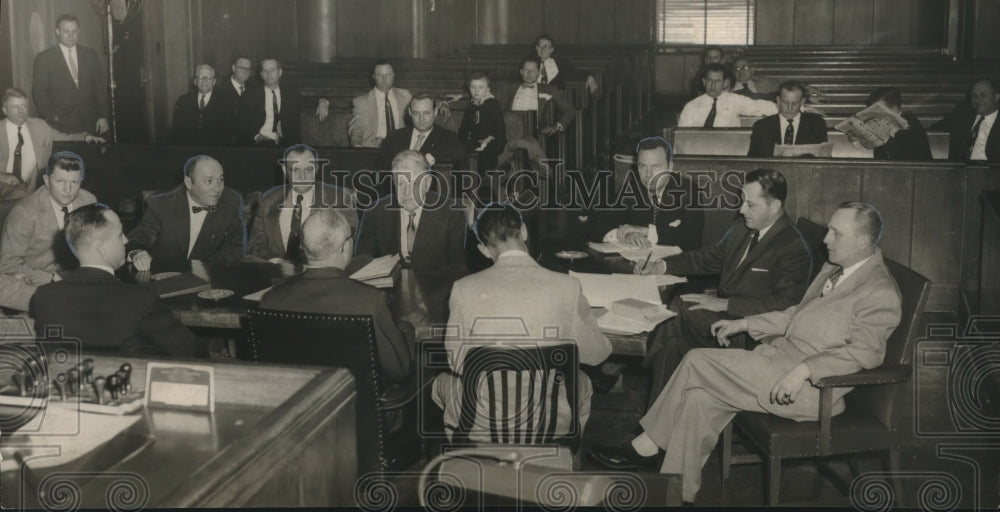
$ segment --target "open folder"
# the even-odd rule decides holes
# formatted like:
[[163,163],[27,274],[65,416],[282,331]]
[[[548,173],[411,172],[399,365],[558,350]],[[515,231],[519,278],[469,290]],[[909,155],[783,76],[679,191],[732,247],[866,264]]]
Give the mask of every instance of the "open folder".
[[613,275],[603,274],[579,273],[570,271],[569,274],[580,281],[584,295],[592,307],[608,307],[611,303],[623,299],[632,298],[655,304],[661,303],[656,276],[648,275],[643,276],[620,274]]

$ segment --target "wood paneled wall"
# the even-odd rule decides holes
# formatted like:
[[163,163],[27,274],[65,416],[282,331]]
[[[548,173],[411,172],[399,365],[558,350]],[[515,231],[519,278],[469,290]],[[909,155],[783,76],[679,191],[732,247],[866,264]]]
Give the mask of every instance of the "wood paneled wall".
[[762,45],[892,45],[945,46],[946,25],[948,13],[948,2],[939,0],[757,0],[756,43]]

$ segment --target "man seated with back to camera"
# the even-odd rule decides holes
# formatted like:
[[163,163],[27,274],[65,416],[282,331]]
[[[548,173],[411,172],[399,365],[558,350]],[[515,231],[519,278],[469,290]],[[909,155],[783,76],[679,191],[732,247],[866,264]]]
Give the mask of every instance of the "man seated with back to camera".
[[157,294],[152,288],[123,282],[115,277],[115,271],[125,263],[125,239],[119,217],[106,205],[96,203],[78,207],[66,217],[65,239],[80,263],[79,269],[65,274],[64,279],[40,287],[31,299],[31,311],[37,333],[46,333],[46,327],[62,326],[64,337],[79,339],[84,350],[110,350],[139,356],[164,355],[187,357],[199,357],[207,355],[206,347],[197,341],[191,332],[160,302]]
[[[797,303],[807,287],[811,273],[812,261],[806,244],[784,209],[788,183],[780,172],[769,169],[758,169],[746,174],[743,187],[740,214],[718,242],[649,263],[636,263],[634,271],[641,274],[719,275],[717,296],[703,293],[691,293],[674,296],[669,308],[679,314],[660,325],[652,337],[643,365],[652,369],[652,381],[649,405],[654,402],[688,351],[698,347],[715,348],[719,346],[709,327],[719,319],[732,319],[784,309]],[[734,338],[729,346],[736,348],[753,348],[743,336]]]
[[[679,246],[683,251],[700,247],[705,214],[693,204],[695,188],[692,181],[672,170],[672,149],[668,141],[660,137],[650,137],[640,141],[637,147],[637,176],[630,174],[623,187],[622,204],[617,204],[613,211],[596,211],[590,232],[591,240],[597,242],[618,242],[641,248],[648,248],[654,245]],[[630,190],[634,194],[628,195],[623,192]]]

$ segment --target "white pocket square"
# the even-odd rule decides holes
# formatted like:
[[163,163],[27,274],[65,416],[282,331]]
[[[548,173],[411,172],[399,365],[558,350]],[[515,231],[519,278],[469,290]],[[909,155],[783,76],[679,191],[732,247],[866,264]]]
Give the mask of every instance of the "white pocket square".
[[547,93],[539,93],[538,96],[541,99],[543,99],[547,101],[551,99],[552,97],[552,95]]
[[751,270],[753,272],[769,272],[769,270],[768,269],[752,267]]
[[676,219],[676,220],[668,224],[670,228],[671,227],[674,228],[678,227],[681,223],[681,221],[680,219]]

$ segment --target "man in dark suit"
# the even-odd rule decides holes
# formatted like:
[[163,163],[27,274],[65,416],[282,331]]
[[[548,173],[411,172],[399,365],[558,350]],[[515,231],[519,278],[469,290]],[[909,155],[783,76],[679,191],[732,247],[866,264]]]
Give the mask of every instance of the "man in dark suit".
[[595,212],[593,223],[589,230],[591,239],[596,242],[619,242],[641,248],[647,248],[653,245],[679,246],[683,251],[700,247],[705,214],[700,209],[692,208],[695,188],[691,180],[672,171],[672,153],[670,145],[664,138],[652,137],[641,140],[637,147],[638,181],[634,174],[628,177],[620,195],[623,203],[632,198],[635,204],[619,204],[616,210],[608,212]]
[[556,47],[553,36],[546,33],[536,37],[534,48],[540,62],[540,71],[537,83],[541,85],[551,84],[561,89],[565,88],[566,81],[575,80],[585,80],[585,86],[592,94],[597,92],[597,82],[593,76],[577,71],[567,59],[553,55]]
[[416,150],[404,150],[393,159],[392,164],[395,192],[382,198],[362,217],[359,237],[356,252],[377,257],[393,254],[400,254],[411,269],[418,271],[438,271],[445,270],[463,274],[466,268],[465,257],[465,246],[467,230],[466,209],[454,199],[429,191],[432,181],[425,158]]
[[805,88],[800,82],[790,81],[782,84],[776,97],[778,113],[764,118],[754,123],[748,155],[752,157],[773,157],[775,144],[794,145],[827,143],[827,126],[825,120],[819,115],[802,112],[801,108],[805,100]]
[[35,319],[36,332],[43,333],[47,326],[61,326],[65,337],[79,339],[85,350],[110,350],[136,355],[165,355],[193,357],[206,355],[205,347],[197,342],[191,332],[176,319],[171,312],[160,304],[158,296],[152,288],[120,282],[113,273],[125,263],[125,239],[119,217],[105,205],[97,203],[79,207],[68,216],[66,239],[81,263],[79,269],[66,275],[63,280],[39,287],[31,301],[31,316]]
[[[261,298],[260,308],[310,313],[334,314],[372,315],[375,327],[377,350],[383,378],[390,383],[403,383],[412,374],[414,329],[406,322],[396,322],[393,318],[389,296],[375,287],[350,279],[344,270],[351,261],[353,248],[353,229],[341,213],[335,209],[320,208],[310,215],[303,227],[302,247],[310,265],[305,272],[276,285]],[[336,340],[320,340],[324,343],[332,343]]]
[[391,132],[381,144],[381,151],[376,166],[380,170],[390,169],[394,158],[402,151],[409,149],[418,151],[425,156],[428,164],[443,163],[452,164],[455,169],[465,169],[468,165],[466,148],[458,134],[439,126],[435,126],[436,111],[433,98],[426,94],[418,94],[410,100],[409,111],[414,126],[401,128]]
[[265,86],[249,89],[240,97],[238,120],[236,128],[238,140],[245,144],[270,145],[294,144],[301,142],[300,127],[300,102],[298,90],[280,84],[282,70],[280,61],[274,58],[266,58],[261,61],[261,77]]
[[[674,298],[669,308],[679,314],[658,327],[643,364],[652,368],[653,376],[650,404],[655,401],[686,353],[693,348],[719,346],[708,328],[716,321],[782,310],[799,302],[810,280],[812,260],[805,242],[783,209],[788,184],[782,174],[771,169],[758,169],[747,174],[743,188],[742,218],[733,223],[718,243],[669,257],[644,266],[636,265],[636,272],[683,275],[720,275],[718,297],[702,294],[685,294]],[[745,349],[745,339],[740,339],[733,344]]]
[[[919,119],[911,112],[901,110],[901,92],[895,87],[879,87],[869,95],[865,106],[870,106],[877,102],[881,102],[886,108],[900,115],[907,121],[909,127],[898,131],[887,141],[882,145],[873,149],[874,158],[886,160],[929,160],[933,158],[930,148],[927,134]],[[879,120],[876,118],[868,122]]]
[[[548,136],[564,131],[571,125],[575,118],[576,112],[574,106],[564,97],[564,93],[554,84],[540,84],[540,70],[542,65],[538,57],[532,55],[522,59],[519,73],[523,81],[510,95],[509,111],[538,111],[536,128],[541,135]],[[550,102],[554,105],[554,109],[547,108]]]
[[346,218],[352,229],[358,228],[358,217],[354,207],[354,199],[348,190],[316,181],[317,169],[322,175],[322,167],[315,149],[306,145],[295,145],[286,149],[282,163],[282,169],[286,182],[264,193],[251,226],[248,250],[249,255],[277,262],[284,260],[301,260],[303,256],[301,249],[302,225],[313,211],[322,208],[335,208]]
[[57,17],[56,28],[57,44],[37,54],[34,60],[32,94],[39,116],[44,119],[54,128],[64,133],[93,132],[100,134],[108,131],[109,104],[107,78],[100,60],[94,50],[76,44],[79,32],[79,22],[75,16],[64,14]]
[[220,93],[216,86],[215,70],[207,64],[202,64],[197,67],[194,77],[195,91],[182,95],[175,104],[169,141],[176,144],[201,145],[223,145],[232,144],[234,137],[233,122],[236,109],[231,96]]
[[974,160],[994,162],[1000,161],[1000,129],[994,127],[1000,102],[1000,91],[996,82],[988,78],[983,78],[976,81],[971,88],[969,101],[962,102],[942,120],[932,125],[931,130],[946,131],[950,132],[949,159],[957,161]]
[[238,260],[245,254],[246,238],[242,196],[234,190],[224,186],[223,169],[218,161],[206,155],[198,155],[189,159],[185,164],[183,185],[170,191],[156,194],[147,199],[144,213],[138,225],[128,235],[129,258],[139,271],[148,270],[153,257],[171,260],[230,261]]

